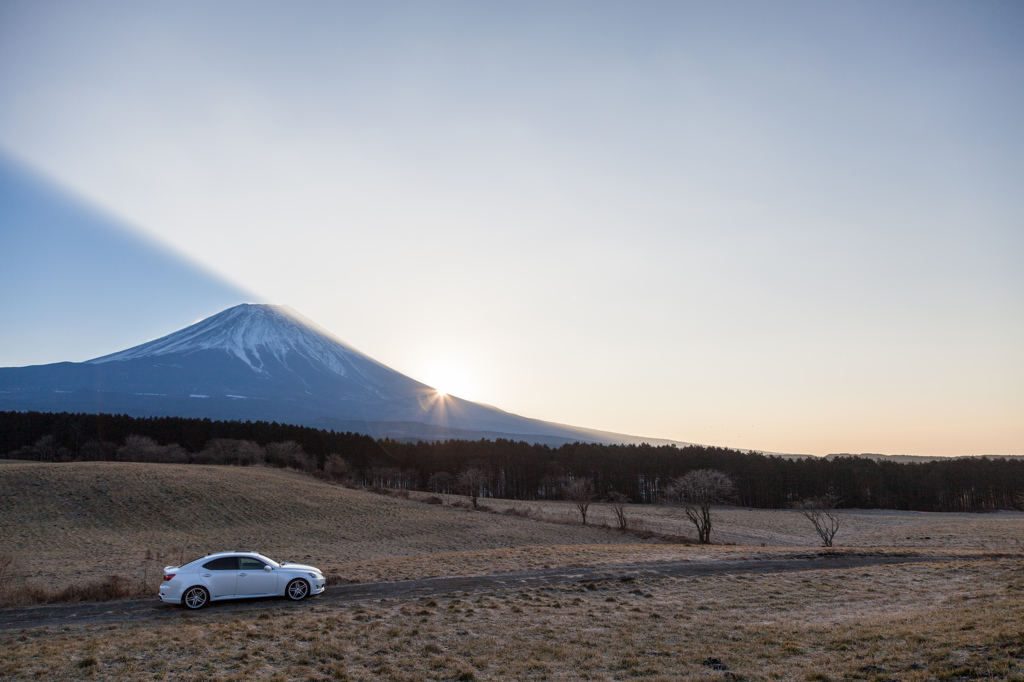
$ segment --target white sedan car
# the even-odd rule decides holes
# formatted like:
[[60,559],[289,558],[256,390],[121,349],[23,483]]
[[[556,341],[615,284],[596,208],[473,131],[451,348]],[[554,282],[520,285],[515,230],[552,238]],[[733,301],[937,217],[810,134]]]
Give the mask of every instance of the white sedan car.
[[169,566],[164,569],[164,580],[159,589],[159,597],[164,602],[184,605],[191,609],[199,609],[211,601],[256,597],[285,596],[296,601],[324,592],[326,579],[319,569],[306,565],[287,562],[279,563],[259,553],[250,551],[231,551],[211,554],[181,566]]

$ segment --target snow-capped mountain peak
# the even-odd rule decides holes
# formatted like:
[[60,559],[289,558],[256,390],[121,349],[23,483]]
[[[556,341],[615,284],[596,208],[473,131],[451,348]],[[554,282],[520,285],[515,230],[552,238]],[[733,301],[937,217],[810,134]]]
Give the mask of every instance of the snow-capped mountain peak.
[[116,353],[88,361],[89,364],[100,364],[177,354],[186,355],[200,351],[221,350],[241,360],[258,373],[262,371],[266,362],[272,357],[286,366],[290,355],[300,355],[310,362],[318,364],[340,376],[345,376],[352,367],[352,361],[364,358],[361,353],[317,328],[315,324],[303,318],[288,307],[259,304],[241,304],[162,338]]
[[286,306],[243,304],[226,310],[169,335],[129,349],[82,363],[59,363],[18,368],[0,368],[0,410],[37,410],[273,422],[364,433],[380,437],[438,439],[509,438],[554,444],[579,441],[602,442],[647,442],[651,440],[583,429],[526,418],[489,406],[445,395],[357,351]]

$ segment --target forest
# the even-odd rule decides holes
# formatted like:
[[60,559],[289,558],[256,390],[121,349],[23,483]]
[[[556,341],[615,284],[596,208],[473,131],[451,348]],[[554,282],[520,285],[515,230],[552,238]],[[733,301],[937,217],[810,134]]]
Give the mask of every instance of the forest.
[[267,422],[216,421],[170,417],[136,418],[120,415],[20,412],[0,412],[0,458],[42,461],[113,460],[292,467],[362,485],[448,493],[457,492],[457,475],[470,469],[481,472],[479,496],[522,500],[561,499],[571,481],[589,477],[601,499],[617,492],[635,503],[658,503],[670,481],[692,470],[710,468],[726,472],[736,486],[733,504],[753,508],[788,508],[802,499],[833,495],[844,508],[982,512],[1013,508],[1016,495],[1024,490],[1024,459],[994,457],[967,457],[905,463],[850,456],[832,458],[790,457],[701,446],[612,445],[576,443],[553,447],[509,440],[409,442]]

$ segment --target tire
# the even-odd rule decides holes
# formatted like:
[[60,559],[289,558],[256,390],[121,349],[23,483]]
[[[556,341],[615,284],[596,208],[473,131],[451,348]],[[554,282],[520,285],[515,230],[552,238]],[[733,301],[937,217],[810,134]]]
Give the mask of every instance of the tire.
[[198,586],[193,586],[185,591],[182,596],[181,603],[188,608],[194,610],[202,608],[209,603],[209,593],[205,588]]
[[288,584],[286,590],[286,596],[293,601],[300,601],[306,598],[310,592],[310,587],[307,581],[300,579],[295,579]]

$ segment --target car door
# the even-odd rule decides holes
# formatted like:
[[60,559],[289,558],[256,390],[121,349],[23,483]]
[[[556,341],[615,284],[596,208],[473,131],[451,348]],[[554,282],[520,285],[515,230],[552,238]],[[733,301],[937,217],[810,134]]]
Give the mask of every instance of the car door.
[[201,580],[209,589],[211,597],[215,599],[235,596],[238,570],[238,557],[219,557],[203,564],[200,571]]
[[[278,573],[275,569],[259,559],[252,557],[239,557],[239,566],[236,592],[237,596],[249,596],[272,595],[277,594],[277,587]],[[269,566],[270,570],[266,570]]]

